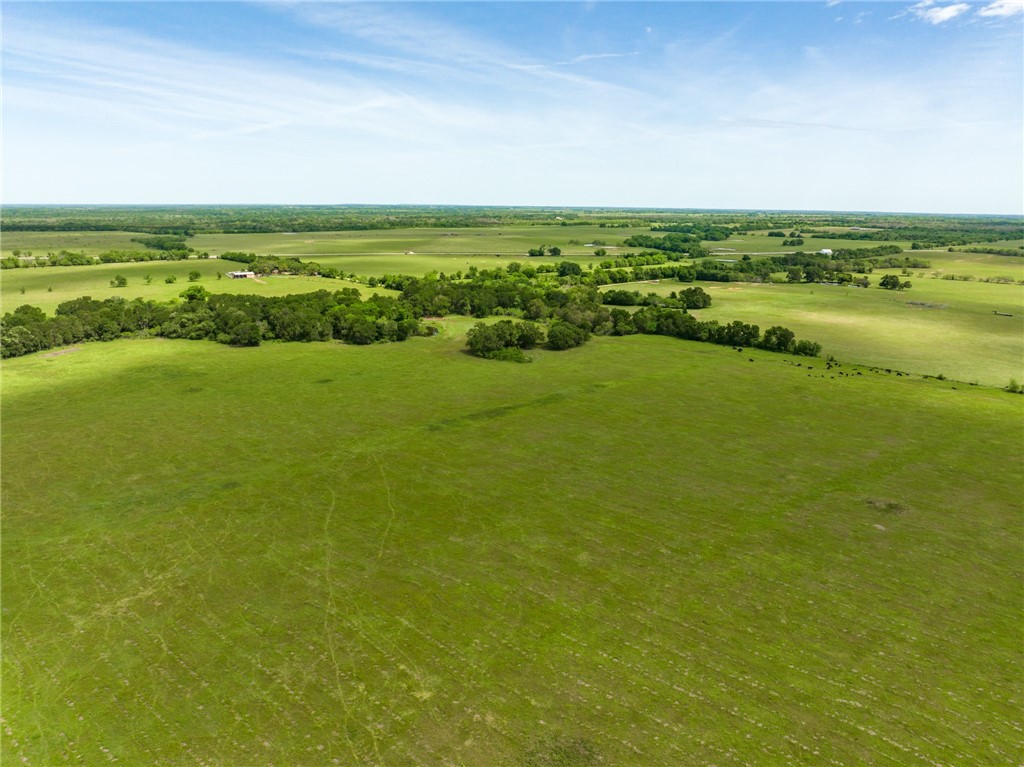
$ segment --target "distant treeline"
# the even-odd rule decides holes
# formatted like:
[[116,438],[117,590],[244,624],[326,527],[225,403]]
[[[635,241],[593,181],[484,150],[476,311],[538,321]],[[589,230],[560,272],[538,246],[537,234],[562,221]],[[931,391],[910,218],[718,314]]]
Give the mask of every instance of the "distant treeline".
[[1016,249],[988,247],[981,247],[961,248],[958,252],[974,253],[979,254],[986,254],[1015,257],[1024,257],[1024,245]]
[[888,226],[857,231],[838,232],[803,229],[800,234],[816,238],[871,241],[909,241],[918,248],[955,246],[978,242],[989,242],[1011,239],[1018,239],[1024,236],[1024,227],[1019,219],[967,219],[963,221],[951,220],[930,221],[927,225],[911,224],[904,222]]
[[253,233],[382,230],[401,228],[450,228],[510,226],[527,224],[594,225],[608,227],[648,226],[652,220],[667,218],[671,212],[667,210],[627,211],[599,208],[572,209],[521,207],[454,206],[350,206],[17,206],[3,209],[4,227],[6,231],[130,231],[157,235],[190,236],[200,233]]
[[56,253],[48,253],[44,256],[6,257],[0,260],[0,269],[32,268],[74,266],[88,266],[107,263],[115,263],[186,260],[194,254],[189,250],[153,250],[141,251],[111,250],[94,257],[81,252],[62,250]]
[[[495,227],[525,225],[597,226],[605,228],[647,227],[659,232],[687,235],[697,240],[714,241],[736,234],[772,229],[820,235],[824,237],[886,241],[905,240],[932,246],[1019,239],[1024,235],[1024,221],[1021,217],[909,215],[819,212],[777,212],[652,209],[504,207],[482,206],[387,206],[353,205],[345,206],[7,206],[2,210],[4,231],[125,231],[184,238],[199,233],[248,233],[381,230],[418,227],[429,228]],[[822,227],[858,227],[864,230],[837,234],[824,231]]]

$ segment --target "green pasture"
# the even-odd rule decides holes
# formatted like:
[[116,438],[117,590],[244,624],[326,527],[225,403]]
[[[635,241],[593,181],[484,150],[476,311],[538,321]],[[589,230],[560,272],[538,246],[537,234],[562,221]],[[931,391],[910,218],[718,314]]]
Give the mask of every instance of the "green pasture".
[[[763,331],[774,324],[788,327],[801,337],[823,344],[823,354],[847,361],[927,375],[937,375],[994,386],[1005,386],[1011,377],[1024,382],[1024,288],[1018,285],[952,281],[911,276],[912,289],[901,292],[882,290],[876,286],[884,271],[875,271],[870,288],[796,284],[699,283],[714,299],[710,308],[692,312],[702,320],[715,319],[724,322],[739,320],[759,325]],[[687,286],[672,279],[654,283],[638,283],[604,287],[666,294]]]
[[805,237],[803,246],[782,246],[785,238],[769,237],[765,234],[752,233],[744,235],[734,235],[727,240],[716,242],[704,242],[703,246],[715,257],[730,258],[734,252],[737,255],[749,254],[753,256],[764,255],[778,255],[800,251],[807,252],[816,252],[825,248],[833,250],[846,249],[866,249],[885,244],[894,244],[908,250],[910,246],[910,241],[888,243],[869,241],[857,241],[838,239]]
[[20,250],[22,255],[45,256],[49,253],[57,254],[61,250],[84,252],[88,255],[96,256],[103,252],[111,250],[143,250],[144,246],[132,240],[139,238],[145,238],[147,234],[128,232],[114,231],[4,231],[0,237],[0,254],[4,257],[12,256],[14,250]]
[[924,259],[932,265],[930,269],[912,270],[916,275],[941,278],[942,274],[968,275],[978,279],[998,277],[1008,277],[1016,281],[1024,279],[1024,255],[1019,257],[972,253],[960,251],[949,252],[947,248],[939,250],[922,250],[910,252],[905,255]]
[[[649,227],[615,228],[601,228],[597,226],[576,226],[528,225],[524,226],[433,229],[420,228],[361,231],[257,234],[217,234],[199,235],[189,240],[191,246],[215,255],[227,251],[237,250],[298,256],[317,261],[321,256],[378,255],[400,255],[410,250],[423,255],[445,255],[492,256],[498,253],[511,257],[526,257],[527,250],[544,245],[561,247],[564,253],[589,254],[594,248],[583,247],[595,240],[603,240],[607,246],[620,246],[622,240],[634,234],[649,233]],[[582,245],[569,245],[569,240],[578,240]]]
[[[382,288],[375,289],[343,280],[298,276],[265,276],[258,281],[253,279],[230,279],[225,272],[246,268],[244,264],[218,259],[191,259],[186,261],[161,261],[69,267],[54,267],[4,270],[0,278],[0,293],[4,313],[24,304],[35,305],[51,315],[59,303],[87,295],[98,300],[119,296],[131,300],[136,298],[166,300],[176,297],[191,284],[201,285],[212,293],[245,293],[271,296],[355,287],[366,293],[394,293]],[[128,285],[121,288],[111,287],[110,282],[118,273],[127,277]],[[188,276],[193,269],[203,276],[195,283],[188,282]],[[169,284],[164,281],[167,276],[176,276],[176,282]],[[145,275],[153,278],[147,285]]]
[[988,388],[877,374],[856,368],[656,337],[598,338],[569,353],[536,352],[533,365],[490,362],[464,355],[461,318],[436,337],[378,346],[275,344],[240,350],[204,342],[128,339],[4,361],[2,589],[3,755],[11,764],[422,765],[1007,765],[1021,764],[1021,445],[1024,398]]

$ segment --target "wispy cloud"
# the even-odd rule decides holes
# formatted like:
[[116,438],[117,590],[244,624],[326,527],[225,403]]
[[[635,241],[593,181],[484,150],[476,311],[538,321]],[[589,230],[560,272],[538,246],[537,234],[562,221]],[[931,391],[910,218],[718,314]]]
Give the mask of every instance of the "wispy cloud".
[[958,3],[947,5],[937,5],[934,0],[924,0],[909,8],[908,12],[921,19],[935,25],[943,24],[969,11],[971,7],[968,3]]
[[985,17],[1007,17],[1022,13],[1024,13],[1024,0],[996,0],[978,10],[978,15]]
[[[492,89],[528,87],[528,82],[509,80],[509,76],[519,74],[532,75],[536,84],[556,80],[595,89],[622,89],[619,85],[588,76],[558,72],[552,68],[598,59],[634,56],[636,52],[583,54],[567,61],[549,62],[542,57],[509,47],[500,42],[404,7],[400,10],[378,5],[360,4],[353,6],[343,3],[323,5],[299,3],[282,7],[285,11],[303,23],[329,30],[343,38],[355,39],[381,50],[393,51],[391,56],[363,57],[362,63],[379,65],[411,75],[418,75],[425,66],[431,69],[442,68],[455,80],[489,81]],[[339,58],[352,57],[352,52],[336,54]]]

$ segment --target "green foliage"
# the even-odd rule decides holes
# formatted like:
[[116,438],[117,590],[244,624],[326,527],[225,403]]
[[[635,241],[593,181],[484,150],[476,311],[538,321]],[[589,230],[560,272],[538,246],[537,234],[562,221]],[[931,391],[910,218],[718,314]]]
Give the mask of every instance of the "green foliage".
[[168,275],[167,277],[166,275],[164,282],[168,284],[173,284],[177,281],[177,277],[174,275]]
[[184,237],[170,235],[166,236],[155,236],[143,238],[134,238],[134,241],[139,243],[150,249],[170,251],[183,250],[187,250],[188,248]]
[[492,324],[477,323],[466,333],[466,346],[473,355],[494,359],[512,360],[519,362],[529,361],[521,350],[533,348],[544,341],[543,331],[538,327],[528,322],[514,322],[510,320],[502,320]]
[[114,278],[110,280],[111,287],[126,287],[128,283],[127,277],[122,274],[117,274]]
[[580,346],[588,340],[589,334],[586,329],[564,321],[558,320],[552,323],[548,331],[547,348],[554,350],[564,350]]
[[198,301],[205,301],[210,295],[209,291],[203,287],[198,285],[194,285],[187,288],[179,294],[179,296],[189,302]]
[[887,274],[882,277],[879,282],[879,287],[888,290],[897,290],[901,291],[911,288],[911,284],[910,281],[901,281],[897,275]]
[[202,275],[198,270],[191,270],[188,275],[188,280],[191,282],[195,282],[201,279]]
[[561,261],[557,267],[557,272],[560,277],[567,277],[582,276],[582,269],[578,263],[570,261]]

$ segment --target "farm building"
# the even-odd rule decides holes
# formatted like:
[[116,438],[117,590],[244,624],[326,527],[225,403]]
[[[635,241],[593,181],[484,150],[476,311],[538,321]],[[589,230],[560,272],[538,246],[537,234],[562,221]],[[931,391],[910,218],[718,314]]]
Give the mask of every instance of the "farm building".
[[818,251],[818,253],[822,255],[829,256],[833,255],[833,251],[832,250],[827,248],[823,248]]
[[255,277],[255,273],[251,271],[231,271],[226,274],[233,279],[253,278]]

